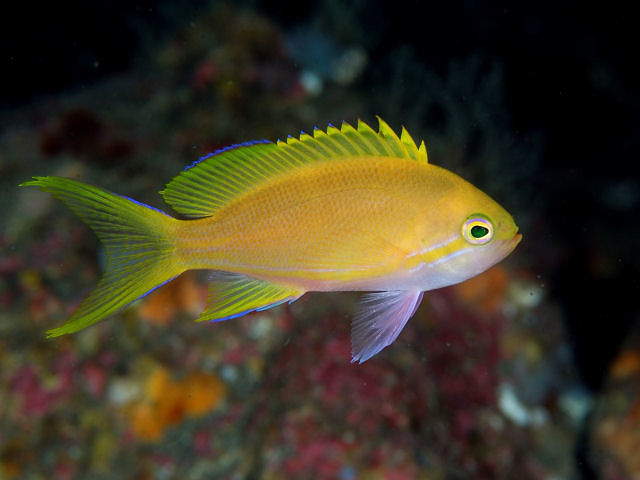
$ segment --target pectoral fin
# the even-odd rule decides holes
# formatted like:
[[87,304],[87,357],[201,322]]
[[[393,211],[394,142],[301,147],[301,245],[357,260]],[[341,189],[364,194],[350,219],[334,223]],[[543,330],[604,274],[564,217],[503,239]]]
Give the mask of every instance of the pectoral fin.
[[378,353],[396,339],[408,320],[415,312],[423,296],[423,291],[387,291],[366,294],[363,299],[360,311],[356,314],[352,326],[352,362],[362,363]]
[[291,303],[306,292],[252,278],[244,275],[225,273],[216,273],[212,278],[209,285],[206,308],[200,316],[197,321],[220,321],[238,317],[254,311],[261,311],[287,302]]

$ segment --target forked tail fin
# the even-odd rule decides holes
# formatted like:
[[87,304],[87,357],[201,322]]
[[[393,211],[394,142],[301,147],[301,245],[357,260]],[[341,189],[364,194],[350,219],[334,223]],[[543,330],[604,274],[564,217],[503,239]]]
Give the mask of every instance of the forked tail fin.
[[56,177],[36,177],[20,186],[36,186],[62,201],[94,231],[103,243],[106,254],[106,269],[97,286],[81,304],[75,313],[60,327],[47,331],[47,337],[54,337],[78,331],[91,325],[118,311],[179,275],[184,270],[176,262],[172,239],[176,220],[160,211],[136,201],[78,181]]

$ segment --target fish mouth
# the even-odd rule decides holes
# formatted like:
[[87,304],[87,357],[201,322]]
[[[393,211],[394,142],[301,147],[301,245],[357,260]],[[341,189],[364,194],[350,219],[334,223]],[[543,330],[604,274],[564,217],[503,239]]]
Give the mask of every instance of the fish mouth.
[[507,257],[516,247],[522,239],[522,234],[516,233],[513,237],[506,239],[500,240],[495,251],[494,261],[493,264],[497,263]]
[[508,241],[507,246],[508,250],[508,254],[509,253],[515,249],[522,239],[523,235],[520,233],[516,233],[512,239]]
[[522,239],[523,235],[521,233],[517,233],[512,240],[513,245],[514,247],[518,245]]
[[506,239],[502,241],[502,245],[501,249],[503,253],[503,258],[510,254],[516,247],[521,241],[523,236],[521,233],[517,233],[519,229],[516,227],[513,235],[510,239]]
[[502,245],[506,246],[509,252],[515,248],[519,244],[522,239],[523,235],[519,231],[519,227],[512,221],[510,222],[500,223],[498,227],[498,231],[500,232],[501,240]]

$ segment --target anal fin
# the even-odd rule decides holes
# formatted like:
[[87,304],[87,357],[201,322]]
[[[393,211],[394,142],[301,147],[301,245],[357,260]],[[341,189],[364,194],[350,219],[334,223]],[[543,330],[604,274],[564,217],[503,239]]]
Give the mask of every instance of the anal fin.
[[362,302],[361,309],[355,316],[352,326],[352,362],[362,363],[378,353],[395,340],[409,319],[415,312],[421,301],[423,295],[423,291],[394,291],[376,292],[365,295]]
[[206,308],[200,316],[197,321],[221,321],[239,317],[253,311],[261,311],[287,302],[291,303],[306,292],[256,279],[245,275],[226,273],[216,273],[212,278],[209,284]]

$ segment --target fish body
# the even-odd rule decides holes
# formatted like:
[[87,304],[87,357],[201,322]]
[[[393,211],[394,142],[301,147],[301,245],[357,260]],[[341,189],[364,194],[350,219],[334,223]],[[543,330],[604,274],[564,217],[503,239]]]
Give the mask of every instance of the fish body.
[[511,215],[485,194],[455,174],[428,162],[424,142],[418,147],[404,128],[399,138],[382,119],[377,133],[361,121],[356,129],[345,123],[340,130],[334,127],[274,143],[263,141],[233,146],[202,159],[174,178],[160,194],[186,219],[180,220],[140,203],[73,180],[39,176],[23,185],[35,185],[59,198],[92,227],[105,245],[108,267],[96,289],[65,324],[49,332],[50,337],[75,331],[103,319],[188,269],[213,270],[206,307],[199,320],[224,320],[292,301],[309,291],[371,291],[354,321],[352,333],[353,361],[365,361],[393,341],[418,306],[424,291],[458,283],[487,269],[509,254],[521,239]]
[[[490,211],[493,202],[473,186],[446,170],[430,164],[389,157],[361,157],[345,162],[321,165],[307,171],[284,175],[271,185],[256,190],[213,216],[180,224],[177,233],[180,257],[186,269],[212,269],[240,273],[271,282],[290,285],[306,291],[398,290],[411,289],[429,290],[462,281],[468,277],[467,271],[453,269],[441,259],[461,250],[458,221],[446,221],[465,215],[466,202],[454,201],[456,197],[475,198],[478,211]],[[493,216],[503,213],[494,207]]]

